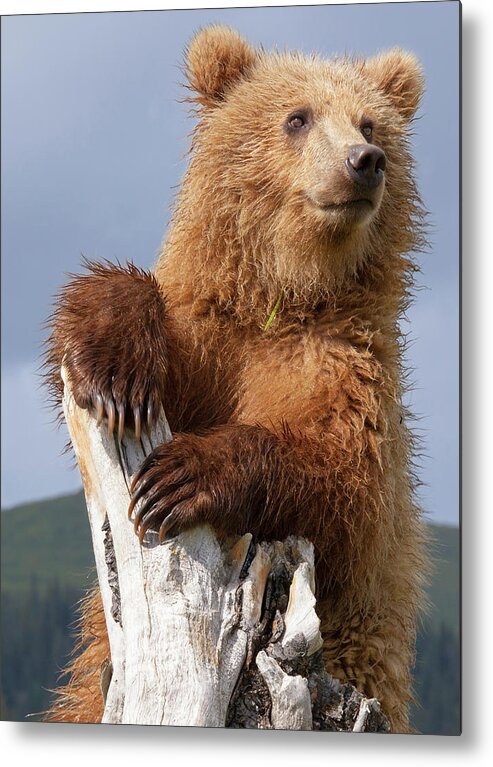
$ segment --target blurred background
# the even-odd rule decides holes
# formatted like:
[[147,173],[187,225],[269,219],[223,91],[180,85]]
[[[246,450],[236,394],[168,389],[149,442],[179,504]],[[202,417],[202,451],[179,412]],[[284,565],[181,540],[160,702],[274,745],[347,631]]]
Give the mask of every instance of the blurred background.
[[[1,35],[2,93],[1,127],[2,137],[2,427],[2,717],[16,719],[42,708],[72,640],[67,626],[73,619],[73,604],[91,581],[92,554],[78,471],[61,451],[67,439],[65,429],[56,430],[39,379],[41,344],[46,335],[42,326],[50,312],[53,296],[70,272],[79,271],[82,256],[126,260],[148,268],[153,265],[168,222],[174,194],[184,172],[193,119],[184,103],[181,70],[185,45],[197,29],[213,22],[228,23],[263,48],[298,49],[328,56],[347,53],[370,55],[397,45],[415,52],[423,64],[427,90],[412,129],[419,187],[429,215],[429,251],[416,257],[421,268],[415,302],[401,326],[409,341],[407,360],[414,386],[408,397],[422,443],[420,499],[432,533],[435,570],[430,588],[433,606],[422,627],[418,642],[416,726],[423,732],[457,732],[459,727],[459,597],[458,587],[459,451],[458,365],[459,275],[459,2],[448,2],[53,15],[3,17]],[[39,641],[26,648],[21,641],[34,633]]]

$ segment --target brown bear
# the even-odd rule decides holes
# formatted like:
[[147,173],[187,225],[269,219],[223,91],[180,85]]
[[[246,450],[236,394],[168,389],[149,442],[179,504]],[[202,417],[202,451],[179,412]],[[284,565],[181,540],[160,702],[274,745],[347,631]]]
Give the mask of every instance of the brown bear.
[[[314,56],[256,50],[229,28],[214,25],[196,34],[187,51],[186,74],[199,119],[193,134],[190,163],[178,195],[170,228],[153,274],[129,267],[93,263],[61,293],[54,316],[48,355],[49,376],[56,399],[61,399],[60,365],[64,358],[77,402],[121,434],[126,423],[139,435],[164,405],[175,439],[152,452],[134,481],[135,528],[142,536],[149,527],[160,531],[161,539],[206,521],[228,536],[251,531],[259,539],[283,539],[292,533],[312,540],[316,550],[318,612],[321,616],[327,671],[380,701],[394,731],[407,731],[416,622],[425,565],[423,529],[414,499],[413,446],[403,402],[403,341],[398,322],[409,302],[415,265],[409,253],[423,245],[422,210],[412,173],[408,131],[422,92],[422,74],[414,56],[396,49],[367,60],[340,57],[330,62]],[[50,716],[57,721],[101,721],[100,668],[109,651],[98,591],[88,597],[82,621],[80,653],[72,663],[70,683],[61,689]]]

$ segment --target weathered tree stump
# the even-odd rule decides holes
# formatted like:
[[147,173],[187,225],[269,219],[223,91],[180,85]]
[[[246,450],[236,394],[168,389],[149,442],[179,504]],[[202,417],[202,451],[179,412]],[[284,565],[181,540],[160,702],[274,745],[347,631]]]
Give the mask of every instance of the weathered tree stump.
[[235,540],[219,540],[210,527],[199,527],[160,545],[157,533],[148,530],[141,546],[127,515],[131,478],[146,456],[157,445],[172,438],[163,412],[156,426],[137,443],[133,432],[125,431],[121,444],[91,414],[76,406],[63,370],[65,385],[64,412],[82,476],[111,651],[111,662],[101,669],[101,685],[105,700],[104,723],[188,725],[211,727],[388,732],[388,724],[376,699],[367,699],[351,686],[341,684],[324,671],[319,620],[315,612],[313,546],[303,539],[289,538],[285,542],[254,543],[249,533]]

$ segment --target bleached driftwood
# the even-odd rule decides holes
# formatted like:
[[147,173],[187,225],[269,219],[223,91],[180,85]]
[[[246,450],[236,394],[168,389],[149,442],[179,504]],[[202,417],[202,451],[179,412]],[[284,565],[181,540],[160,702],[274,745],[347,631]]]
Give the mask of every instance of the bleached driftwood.
[[84,484],[98,574],[112,654],[101,670],[101,689],[106,700],[103,722],[287,729],[387,731],[387,724],[376,701],[365,699],[359,692],[328,677],[323,667],[319,621],[315,609],[313,547],[306,540],[291,538],[284,542],[253,544],[250,533],[233,541],[219,542],[210,527],[199,527],[159,546],[158,534],[148,530],[141,546],[127,517],[130,480],[148,453],[157,445],[172,438],[163,412],[150,435],[144,434],[138,444],[132,432],[125,432],[121,443],[102,426],[98,427],[94,416],[76,405],[65,380],[64,412]]

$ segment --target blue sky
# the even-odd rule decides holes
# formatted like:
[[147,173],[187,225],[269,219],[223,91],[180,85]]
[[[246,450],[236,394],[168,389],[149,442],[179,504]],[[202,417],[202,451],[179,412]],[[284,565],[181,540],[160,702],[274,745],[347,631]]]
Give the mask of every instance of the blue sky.
[[369,55],[396,45],[415,51],[423,63],[427,88],[413,137],[420,190],[430,215],[430,251],[419,256],[421,288],[403,330],[411,335],[408,357],[416,386],[409,396],[424,443],[422,503],[430,520],[454,523],[458,521],[458,297],[459,293],[458,30],[458,2],[421,3],[56,15],[2,18],[2,509],[27,500],[62,494],[80,487],[80,477],[68,458],[60,455],[67,434],[55,430],[35,373],[39,363],[43,321],[49,313],[52,296],[64,280],[64,273],[78,271],[82,253],[92,258],[129,259],[142,266],[151,267],[167,225],[173,194],[186,166],[185,155],[193,122],[182,99],[180,63],[185,45],[197,28],[212,22],[224,22],[236,27],[249,39],[266,47],[295,48],[328,56],[344,52]]

